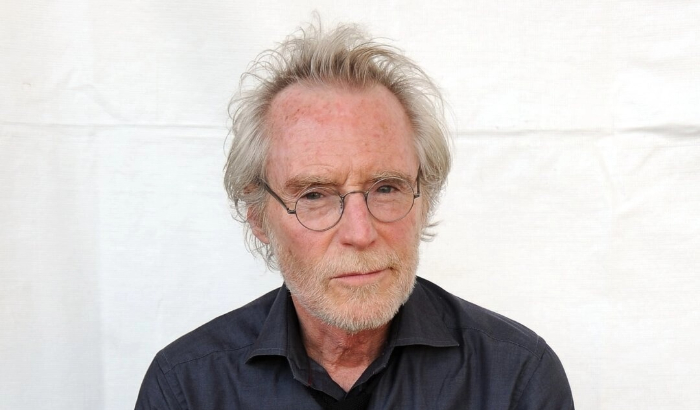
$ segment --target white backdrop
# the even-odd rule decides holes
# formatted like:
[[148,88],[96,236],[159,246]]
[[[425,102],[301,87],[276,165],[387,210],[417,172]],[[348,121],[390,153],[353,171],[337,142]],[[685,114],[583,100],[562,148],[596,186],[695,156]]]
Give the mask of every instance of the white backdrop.
[[361,21],[373,34],[390,38],[423,66],[445,90],[455,126],[455,166],[438,216],[442,221],[437,239],[423,247],[420,274],[469,300],[516,319],[537,331],[555,348],[566,368],[578,409],[700,409],[700,354],[697,348],[700,319],[700,57],[700,1],[680,1],[387,1],[357,0],[341,6],[330,1],[275,1],[0,0],[0,409],[132,409],[143,374],[156,352],[179,335],[278,286],[282,281],[244,250],[240,228],[230,217],[222,184],[228,103],[241,72],[258,52],[275,44],[318,10],[327,26],[340,21]]

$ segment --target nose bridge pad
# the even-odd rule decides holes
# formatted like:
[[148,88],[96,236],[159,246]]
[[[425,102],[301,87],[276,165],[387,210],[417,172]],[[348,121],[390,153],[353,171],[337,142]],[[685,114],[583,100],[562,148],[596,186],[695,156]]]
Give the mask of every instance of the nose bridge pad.
[[352,194],[356,194],[357,193],[362,194],[363,199],[365,203],[365,207],[367,210],[368,214],[372,215],[370,209],[369,211],[369,207],[367,193],[364,191],[356,190],[358,191],[352,191],[348,192],[341,196],[340,195],[341,201],[341,218],[344,213],[345,205],[346,196],[347,197]]

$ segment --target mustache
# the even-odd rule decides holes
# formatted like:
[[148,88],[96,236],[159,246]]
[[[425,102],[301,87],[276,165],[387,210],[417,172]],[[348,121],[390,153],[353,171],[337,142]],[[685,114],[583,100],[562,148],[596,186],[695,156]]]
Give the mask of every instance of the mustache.
[[392,251],[368,251],[356,252],[346,251],[332,256],[328,256],[312,264],[305,263],[298,258],[290,257],[286,258],[285,270],[293,274],[302,282],[316,282],[320,280],[330,279],[343,274],[354,273],[367,273],[385,269],[389,269],[395,271],[400,270],[404,264],[398,254]]
[[327,278],[350,273],[366,273],[386,269],[396,269],[401,265],[401,261],[398,255],[393,252],[388,252],[366,251],[364,252],[345,252],[338,255],[321,260],[315,270]]

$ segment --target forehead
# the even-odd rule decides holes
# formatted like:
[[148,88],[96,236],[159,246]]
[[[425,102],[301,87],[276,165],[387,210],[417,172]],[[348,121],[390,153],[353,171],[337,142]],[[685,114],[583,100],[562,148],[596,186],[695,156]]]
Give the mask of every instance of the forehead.
[[359,183],[381,173],[396,173],[415,176],[418,166],[411,124],[404,108],[399,101],[386,87],[378,85],[363,89],[295,84],[284,90],[273,99],[268,115],[269,132],[271,144],[267,159],[266,170],[269,182],[281,185],[294,178],[316,177],[325,178],[338,185]]

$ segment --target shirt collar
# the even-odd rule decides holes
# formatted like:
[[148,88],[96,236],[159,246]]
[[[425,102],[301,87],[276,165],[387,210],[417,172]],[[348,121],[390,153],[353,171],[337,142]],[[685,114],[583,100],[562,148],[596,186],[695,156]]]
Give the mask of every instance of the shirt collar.
[[[289,363],[295,378],[303,383],[308,384],[312,371],[310,361],[303,346],[300,332],[298,319],[288,290],[284,284],[279,291],[260,332],[245,361],[249,362],[254,358],[264,356],[278,356],[285,357]],[[460,345],[444,323],[441,317],[418,279],[410,298],[401,308],[393,320],[386,351],[375,365],[379,368],[384,368],[391,352],[395,347],[415,345],[423,345],[435,347],[450,347]]]
[[392,323],[393,330],[388,343],[388,347],[416,345],[423,345],[435,347],[447,347],[458,346],[459,344],[445,324],[443,318],[436,308],[433,301],[429,298],[424,287],[421,283],[422,279],[418,278],[413,291],[409,299],[402,307]]
[[394,349],[398,347],[417,345],[421,345],[439,348],[446,348],[460,346],[457,341],[446,326],[441,316],[421,283],[422,279],[418,278],[413,291],[409,299],[401,308],[392,321],[387,345],[382,353],[368,368],[359,379],[356,384],[362,384],[368,382],[371,377],[377,374],[387,367],[392,358]]
[[282,285],[278,292],[265,321],[258,337],[252,347],[246,359],[248,361],[255,357],[262,356],[283,356],[298,363],[306,356],[300,333],[298,321],[293,305],[290,294],[286,286]]

